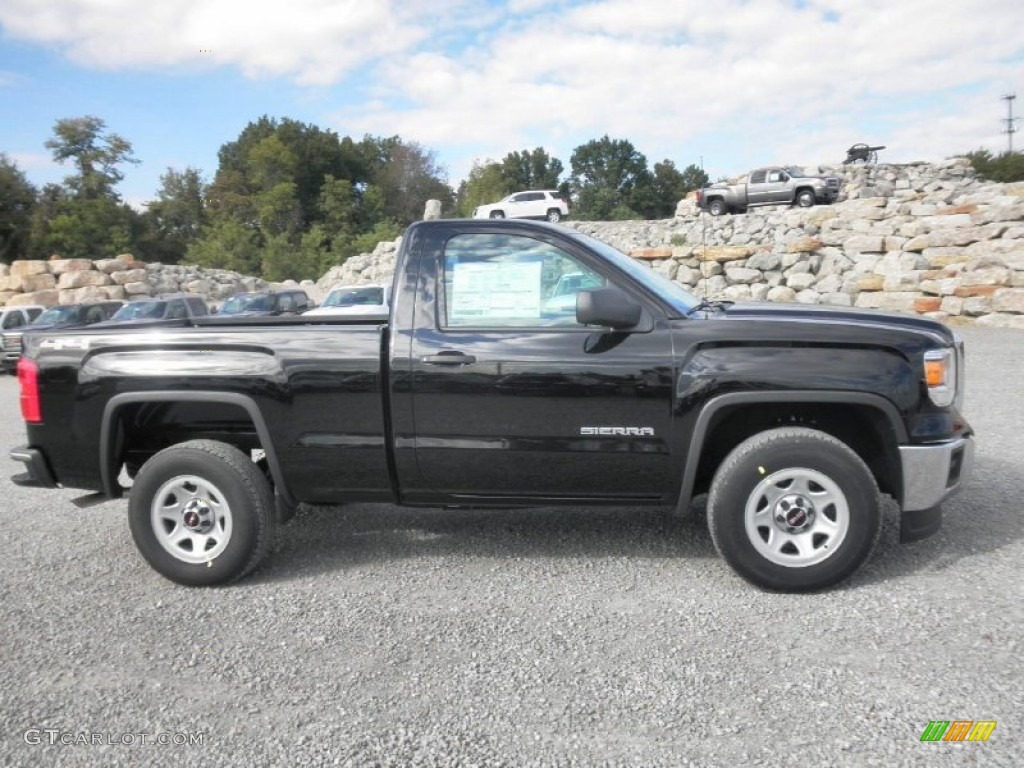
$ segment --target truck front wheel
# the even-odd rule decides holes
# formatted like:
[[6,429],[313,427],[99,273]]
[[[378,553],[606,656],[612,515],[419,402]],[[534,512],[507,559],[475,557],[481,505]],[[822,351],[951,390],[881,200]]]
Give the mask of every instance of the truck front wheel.
[[861,458],[845,444],[825,432],[804,428],[778,428],[759,433],[740,444],[726,458],[715,473],[708,501],[708,521],[711,537],[719,553],[745,579],[765,589],[794,592],[823,589],[846,579],[869,557],[881,530],[881,502],[875,479]]
[[274,529],[274,498],[270,485],[261,471],[245,454],[232,446],[213,440],[194,440],[172,446],[157,453],[142,466],[135,479],[129,498],[129,524],[136,547],[154,569],[168,579],[189,586],[205,586],[221,584],[240,578],[254,569],[269,549]]
[[812,190],[804,189],[797,194],[796,203],[799,207],[806,208],[813,207],[816,203],[816,199],[815,194]]
[[728,211],[728,207],[723,199],[713,199],[708,204],[709,212],[714,216],[720,216],[726,214]]

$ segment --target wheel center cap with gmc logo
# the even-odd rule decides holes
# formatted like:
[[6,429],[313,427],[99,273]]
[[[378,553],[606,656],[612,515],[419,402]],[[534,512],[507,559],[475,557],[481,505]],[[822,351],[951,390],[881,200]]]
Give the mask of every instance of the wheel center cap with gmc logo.
[[204,533],[210,530],[213,526],[213,514],[209,505],[205,500],[199,499],[192,499],[185,504],[182,511],[182,522],[187,529],[195,532]]
[[800,494],[787,494],[778,500],[776,504],[774,518],[777,525],[780,529],[788,533],[800,533],[810,528],[813,523],[815,515],[815,508],[811,501],[806,497]]

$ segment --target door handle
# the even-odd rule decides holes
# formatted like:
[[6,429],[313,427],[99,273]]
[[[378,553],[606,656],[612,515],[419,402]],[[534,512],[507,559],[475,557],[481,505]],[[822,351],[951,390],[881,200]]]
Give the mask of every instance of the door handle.
[[421,358],[421,362],[426,364],[443,365],[465,365],[477,362],[475,356],[468,355],[460,351],[443,351],[435,355],[426,355]]

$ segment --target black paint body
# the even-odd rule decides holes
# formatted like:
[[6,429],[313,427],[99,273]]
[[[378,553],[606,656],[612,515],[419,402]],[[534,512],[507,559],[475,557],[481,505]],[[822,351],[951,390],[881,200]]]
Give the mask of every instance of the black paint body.
[[[868,460],[884,489],[898,496],[901,484],[893,453],[900,444],[924,444],[971,433],[956,408],[932,406],[922,379],[923,353],[956,343],[948,328],[926,319],[796,305],[754,304],[685,316],[608,264],[570,230],[533,222],[425,221],[408,229],[398,257],[389,324],[375,325],[329,318],[201,318],[184,327],[101,329],[32,336],[24,353],[38,363],[43,423],[28,425],[28,445],[41,451],[57,484],[120,495],[115,479],[123,463],[137,465],[165,445],[193,437],[210,437],[266,451],[279,491],[296,501],[387,500],[410,504],[676,503],[705,488],[709,477],[698,465],[715,429],[783,417],[795,403],[823,404],[826,413],[852,405],[875,416],[867,425],[888,448]],[[532,330],[443,330],[438,323],[439,262],[446,238],[469,231],[515,233],[555,243],[618,284],[643,307],[646,329],[636,332],[581,328]],[[644,434],[585,434],[584,427],[643,427]],[[460,352],[475,359],[465,364],[441,365],[427,359]]]

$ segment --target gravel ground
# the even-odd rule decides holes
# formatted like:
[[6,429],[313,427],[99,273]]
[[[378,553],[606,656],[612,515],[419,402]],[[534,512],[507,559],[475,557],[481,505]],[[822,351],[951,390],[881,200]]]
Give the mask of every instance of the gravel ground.
[[[274,553],[254,576],[230,588],[191,590],[164,581],[135,554],[120,501],[80,511],[68,503],[79,491],[29,491],[9,484],[13,462],[0,480],[3,557],[0,568],[0,765],[240,765],[547,766],[594,765],[1008,766],[1021,764],[1024,523],[1024,332],[968,329],[968,414],[980,438],[975,476],[965,492],[948,504],[942,533],[924,542],[901,547],[892,509],[875,556],[852,581],[824,595],[763,594],[739,579],[716,556],[702,520],[682,522],[637,509],[486,512],[402,509],[381,504],[305,510],[281,532]],[[919,743],[925,724],[934,719],[997,720],[988,743]],[[0,378],[0,451],[23,441],[15,381]],[[159,737],[173,741],[199,733],[202,744],[152,744]]]

